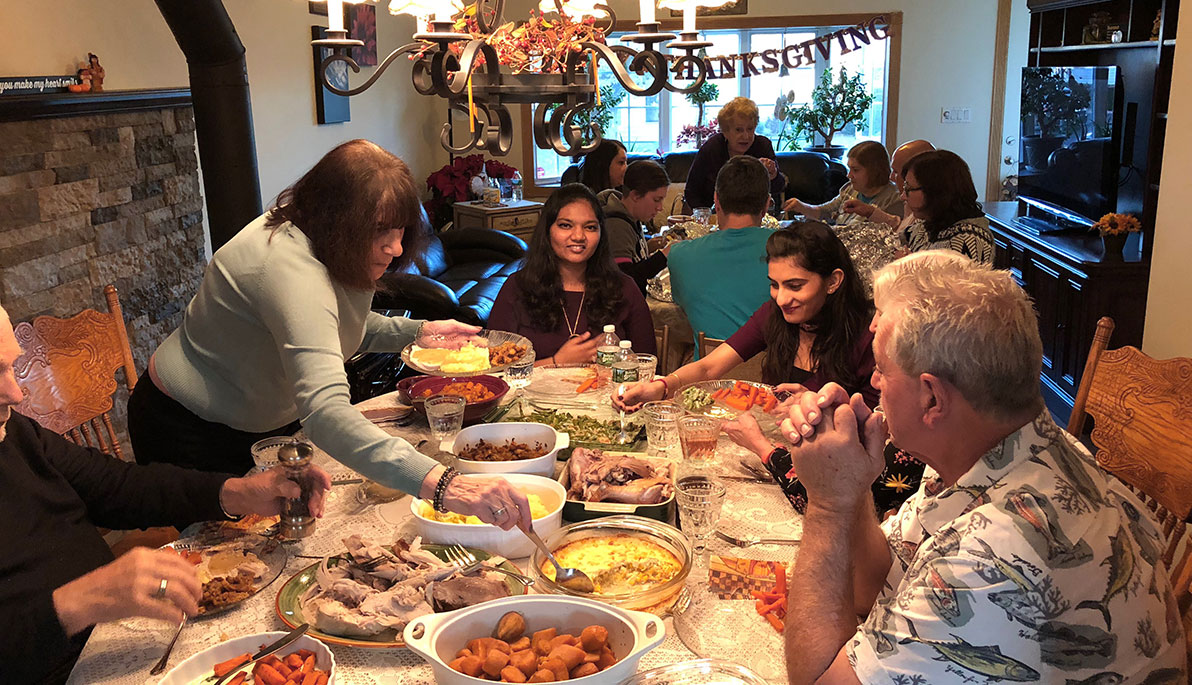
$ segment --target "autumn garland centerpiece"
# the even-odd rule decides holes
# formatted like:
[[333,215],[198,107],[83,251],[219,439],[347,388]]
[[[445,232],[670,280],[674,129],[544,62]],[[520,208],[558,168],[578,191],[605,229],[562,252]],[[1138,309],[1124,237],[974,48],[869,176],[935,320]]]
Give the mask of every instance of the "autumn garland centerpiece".
[[1125,243],[1130,233],[1136,233],[1141,231],[1141,225],[1137,218],[1129,214],[1117,213],[1107,213],[1098,220],[1091,228],[1099,232],[1103,245],[1103,260],[1114,261],[1122,260]]
[[453,204],[458,201],[468,201],[472,193],[472,179],[483,174],[490,178],[511,179],[517,171],[515,167],[491,159],[487,160],[480,154],[456,157],[450,162],[428,176],[426,182],[432,196],[424,205],[433,227],[437,230],[453,220]]

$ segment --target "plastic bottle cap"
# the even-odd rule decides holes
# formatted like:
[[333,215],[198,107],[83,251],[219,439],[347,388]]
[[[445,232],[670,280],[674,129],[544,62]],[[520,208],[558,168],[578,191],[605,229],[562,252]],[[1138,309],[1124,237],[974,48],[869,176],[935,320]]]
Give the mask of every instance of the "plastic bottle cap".
[[603,331],[606,333],[611,333],[615,332],[615,325],[610,324],[603,326]]
[[632,346],[630,345],[632,344],[630,340],[622,340],[619,342],[620,348],[624,349],[628,349]]

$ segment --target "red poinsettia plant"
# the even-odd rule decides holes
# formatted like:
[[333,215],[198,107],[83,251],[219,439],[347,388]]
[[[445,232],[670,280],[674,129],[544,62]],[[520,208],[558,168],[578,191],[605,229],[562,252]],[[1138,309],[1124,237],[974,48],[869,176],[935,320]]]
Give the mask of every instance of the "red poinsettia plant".
[[455,157],[451,163],[445,165],[427,177],[427,185],[432,197],[423,204],[435,228],[442,226],[453,219],[452,205],[457,201],[467,201],[471,194],[471,180],[483,171],[488,176],[503,179],[510,179],[517,172],[516,168],[495,160],[487,160],[481,154]]

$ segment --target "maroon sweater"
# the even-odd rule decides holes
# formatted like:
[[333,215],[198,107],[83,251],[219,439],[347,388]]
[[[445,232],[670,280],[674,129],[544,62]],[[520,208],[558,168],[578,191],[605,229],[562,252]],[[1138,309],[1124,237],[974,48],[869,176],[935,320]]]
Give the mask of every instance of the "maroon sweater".
[[[766,349],[767,345],[764,336],[765,324],[778,307],[771,298],[765,302],[734,335],[727,339],[726,343],[738,353],[743,360],[748,360]],[[872,408],[877,405],[881,393],[871,385],[871,379],[875,364],[872,347],[873,334],[867,329],[856,341],[849,359],[850,365],[854,368],[860,387],[845,387],[849,393],[860,392],[867,405]],[[817,391],[830,381],[840,383],[840,379],[829,378],[823,370],[818,369],[813,372],[795,368],[794,382],[798,382],[811,391]]]
[[[516,273],[508,279],[495,300],[488,322],[489,329],[518,333],[532,341],[537,359],[541,360],[554,355],[571,335],[561,318],[558,327],[549,330],[541,328],[526,309]],[[624,274],[619,274],[623,292],[622,304],[613,321],[588,321],[588,305],[587,301],[578,315],[577,332],[589,331],[594,336],[601,334],[604,324],[614,324],[618,338],[631,340],[633,352],[656,354],[656,344],[652,319],[644,297],[632,279]],[[575,324],[583,292],[563,292],[562,296],[567,319]]]

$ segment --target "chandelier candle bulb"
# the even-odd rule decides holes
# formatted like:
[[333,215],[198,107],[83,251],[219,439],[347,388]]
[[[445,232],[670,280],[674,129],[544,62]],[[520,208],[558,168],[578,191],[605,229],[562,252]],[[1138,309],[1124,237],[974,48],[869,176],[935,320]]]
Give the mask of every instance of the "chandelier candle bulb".
[[328,33],[336,31],[342,32],[345,30],[344,21],[344,17],[343,0],[327,0],[328,20]]
[[689,4],[683,10],[683,24],[682,33],[694,33],[696,30],[696,22],[695,20],[697,12],[696,6]]
[[655,7],[654,0],[640,0],[640,23],[647,24],[652,24],[656,23]]

